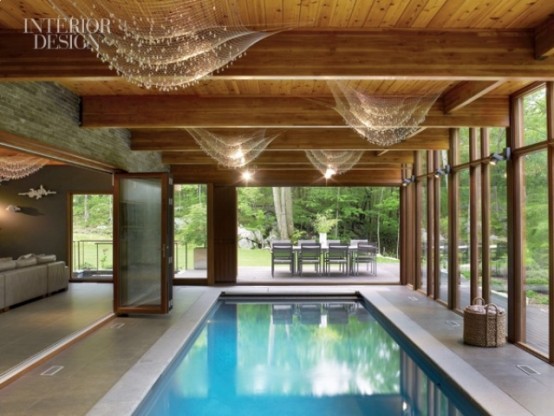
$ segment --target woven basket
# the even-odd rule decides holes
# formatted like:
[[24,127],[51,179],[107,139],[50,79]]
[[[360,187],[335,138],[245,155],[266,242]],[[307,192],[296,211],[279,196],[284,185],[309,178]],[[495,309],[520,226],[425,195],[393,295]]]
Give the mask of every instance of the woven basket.
[[463,340],[466,344],[483,347],[496,347],[504,345],[506,341],[506,314],[503,309],[494,304],[484,304],[484,298],[475,298],[471,306],[466,307],[464,311],[464,327]]

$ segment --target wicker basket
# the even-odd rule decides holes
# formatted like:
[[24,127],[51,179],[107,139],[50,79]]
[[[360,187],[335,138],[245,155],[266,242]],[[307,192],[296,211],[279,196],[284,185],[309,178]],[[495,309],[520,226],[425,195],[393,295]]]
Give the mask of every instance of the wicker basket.
[[483,298],[475,298],[471,306],[466,307],[464,311],[464,327],[463,340],[466,344],[483,347],[496,347],[504,345],[506,341],[506,314],[503,309],[494,304],[489,304],[485,305]]

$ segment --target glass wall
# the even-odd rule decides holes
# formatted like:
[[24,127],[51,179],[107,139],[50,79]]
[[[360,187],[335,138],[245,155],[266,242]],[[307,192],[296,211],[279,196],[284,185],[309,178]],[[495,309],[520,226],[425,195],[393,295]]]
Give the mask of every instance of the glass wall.
[[536,90],[526,95],[522,98],[523,104],[523,146],[537,143],[545,141],[547,137],[546,110],[546,91],[544,87]]
[[448,273],[448,253],[449,249],[448,234],[449,226],[448,203],[448,180],[447,176],[442,176],[440,179],[440,205],[439,225],[440,237],[439,246],[440,244],[439,269],[440,283],[439,298],[445,302],[448,302],[448,288],[449,284]]
[[[474,129],[463,128],[451,132],[451,156],[458,160],[448,160],[452,166],[450,183],[443,179],[428,182],[424,171],[419,174],[419,187],[421,194],[421,222],[418,228],[423,246],[438,234],[440,250],[435,247],[434,253],[439,253],[439,268],[433,274],[442,278],[437,299],[448,302],[448,284],[456,285],[457,298],[453,307],[460,311],[470,304],[473,296],[489,296],[489,301],[507,309],[511,340],[554,363],[553,349],[549,342],[554,313],[551,308],[550,289],[554,278],[550,273],[552,230],[551,220],[554,208],[550,165],[554,156],[549,148],[554,138],[548,136],[548,124],[553,122],[553,108],[548,108],[547,89],[554,97],[554,84],[548,83],[513,95],[511,136],[507,137],[505,127]],[[449,230],[454,230],[458,243],[458,248],[447,255]],[[418,265],[426,276],[429,252],[423,251]],[[445,280],[444,271],[449,263],[452,275]],[[435,205],[427,203],[437,196],[441,199]],[[444,166],[445,159],[441,153],[438,166]],[[430,184],[437,184],[439,192],[435,188],[427,189]],[[513,301],[508,303],[508,295],[513,296]],[[455,204],[446,204],[455,197]],[[448,189],[451,183],[455,189]]]
[[428,193],[427,178],[423,178],[420,183],[421,189],[421,223],[420,227],[421,237],[421,259],[420,263],[421,271],[421,285],[420,287],[426,294],[427,290],[427,285],[428,277],[427,279],[428,267],[428,224],[427,218],[428,200]]
[[458,223],[458,237],[459,241],[458,250],[459,273],[457,277],[457,288],[458,306],[462,309],[467,305],[471,303],[470,294],[470,269],[471,267],[470,260],[470,178],[469,169],[464,169],[459,172],[459,188]]
[[522,220],[523,242],[522,247],[524,276],[522,276],[525,295],[524,309],[525,325],[525,342],[529,345],[543,353],[548,353],[548,330],[549,286],[549,261],[548,186],[547,172],[545,168],[547,161],[547,152],[544,150],[523,156],[524,185],[522,190],[523,194],[523,216]]

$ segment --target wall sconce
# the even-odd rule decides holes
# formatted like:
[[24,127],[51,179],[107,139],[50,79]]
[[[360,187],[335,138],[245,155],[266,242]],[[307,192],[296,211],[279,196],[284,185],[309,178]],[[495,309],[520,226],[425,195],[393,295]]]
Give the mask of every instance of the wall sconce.
[[404,178],[402,182],[402,186],[405,187],[412,183],[414,183],[416,180],[416,178],[413,174],[412,176],[408,178]]
[[21,210],[22,209],[18,206],[10,204],[6,207],[6,211],[11,212],[20,212]]
[[491,165],[495,166],[498,162],[502,161],[509,160],[511,156],[511,148],[507,147],[502,151],[504,152],[500,153],[492,153],[489,159]]
[[439,178],[442,176],[450,174],[451,170],[450,165],[446,165],[442,168],[439,168],[435,170],[434,175],[435,178]]

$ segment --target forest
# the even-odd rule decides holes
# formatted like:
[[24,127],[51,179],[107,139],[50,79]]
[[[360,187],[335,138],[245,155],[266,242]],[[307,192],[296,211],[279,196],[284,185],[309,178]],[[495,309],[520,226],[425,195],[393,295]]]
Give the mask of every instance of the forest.
[[[254,248],[267,247],[272,239],[289,239],[293,240],[318,238],[320,232],[326,232],[329,239],[338,239],[346,242],[353,238],[363,238],[377,243],[381,253],[396,258],[398,253],[399,213],[399,201],[398,188],[354,187],[298,187],[294,188],[278,187],[242,187],[237,189],[238,195],[238,229],[241,235],[242,246]],[[206,191],[204,185],[178,185],[175,191],[175,239],[180,242],[201,246],[206,243]]]

